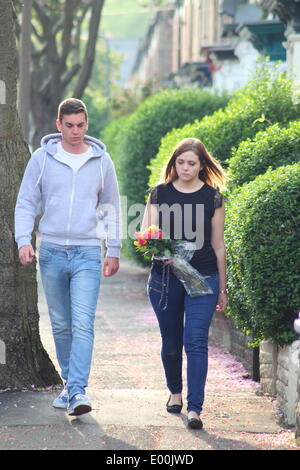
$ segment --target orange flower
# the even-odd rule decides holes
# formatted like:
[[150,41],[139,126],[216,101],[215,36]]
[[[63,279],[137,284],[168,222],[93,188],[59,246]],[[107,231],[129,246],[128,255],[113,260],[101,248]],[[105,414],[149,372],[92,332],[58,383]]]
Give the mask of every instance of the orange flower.
[[147,240],[157,239],[160,240],[162,239],[162,231],[158,229],[158,227],[154,225],[149,226],[147,229],[143,234],[143,238]]
[[134,245],[137,246],[143,246],[147,244],[147,239],[144,238],[143,234],[138,233],[140,232],[135,232],[134,235],[137,240],[135,242],[134,240]]
[[136,241],[134,241],[134,245],[137,246],[143,246],[147,244],[147,240],[140,238]]
[[144,246],[146,245],[148,241],[155,240],[161,240],[162,238],[162,231],[158,229],[158,227],[154,225],[152,225],[146,229],[143,233],[137,232],[134,233],[134,237],[137,239],[133,242],[135,246],[139,247]]
[[152,236],[151,238],[151,231],[147,230],[142,234],[143,239],[147,240],[151,240]]

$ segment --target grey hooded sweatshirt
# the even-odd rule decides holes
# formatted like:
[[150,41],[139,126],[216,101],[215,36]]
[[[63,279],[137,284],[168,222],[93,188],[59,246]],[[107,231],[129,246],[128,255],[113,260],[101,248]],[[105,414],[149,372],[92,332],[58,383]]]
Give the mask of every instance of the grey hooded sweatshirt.
[[25,245],[31,245],[31,236],[37,214],[42,211],[42,216],[38,228],[44,242],[62,245],[100,246],[100,239],[106,239],[107,252],[106,256],[119,257],[121,245],[120,198],[114,165],[103,143],[89,136],[85,136],[85,143],[90,145],[92,149],[92,155],[76,173],[69,165],[56,160],[57,145],[61,140],[61,134],[52,134],[44,137],[41,142],[41,147],[33,153],[26,168],[20,188],[15,209],[15,239],[19,248]]

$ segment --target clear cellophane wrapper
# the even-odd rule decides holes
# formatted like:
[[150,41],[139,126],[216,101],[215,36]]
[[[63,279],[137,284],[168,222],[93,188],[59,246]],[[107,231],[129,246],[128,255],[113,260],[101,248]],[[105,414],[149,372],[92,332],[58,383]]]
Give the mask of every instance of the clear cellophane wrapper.
[[158,257],[154,256],[153,258],[163,261],[171,261],[170,265],[173,273],[183,284],[187,293],[192,297],[197,297],[213,293],[213,292],[205,277],[189,263],[192,258],[196,248],[194,243],[190,242],[183,242],[176,244],[176,252],[173,256],[167,257]]

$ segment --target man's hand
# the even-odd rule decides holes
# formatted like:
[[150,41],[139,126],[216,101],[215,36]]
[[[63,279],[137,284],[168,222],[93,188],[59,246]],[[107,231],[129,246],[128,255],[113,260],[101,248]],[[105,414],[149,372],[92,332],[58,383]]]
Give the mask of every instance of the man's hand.
[[103,272],[104,276],[109,277],[113,275],[118,271],[119,267],[119,258],[110,257],[106,257],[104,260],[103,265]]
[[25,265],[30,264],[35,256],[35,253],[31,245],[24,245],[26,246],[22,246],[19,250],[19,259],[22,265]]

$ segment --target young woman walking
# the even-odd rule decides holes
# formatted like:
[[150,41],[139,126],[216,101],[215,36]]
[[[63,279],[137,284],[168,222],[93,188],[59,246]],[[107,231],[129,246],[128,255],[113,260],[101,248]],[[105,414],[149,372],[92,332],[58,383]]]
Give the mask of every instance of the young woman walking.
[[[148,283],[148,294],[159,323],[162,340],[161,356],[170,395],[167,404],[167,411],[171,413],[180,413],[183,405],[182,398],[182,352],[184,347],[187,358],[187,397],[188,427],[195,429],[201,429],[203,425],[200,416],[204,399],[204,393],[208,364],[208,333],[213,313],[217,309],[225,311],[227,304],[226,273],[226,258],[224,240],[224,220],[225,216],[224,199],[219,190],[225,187],[225,174],[221,166],[209,153],[201,141],[190,137],[180,142],[172,154],[166,167],[163,182],[152,190],[147,204],[143,220],[142,231],[153,224],[159,226],[165,237],[195,242],[196,248],[190,264],[204,276],[213,293],[192,297],[187,293],[183,284],[168,267],[166,277],[166,262],[153,260]],[[162,296],[166,297],[162,303]]]

